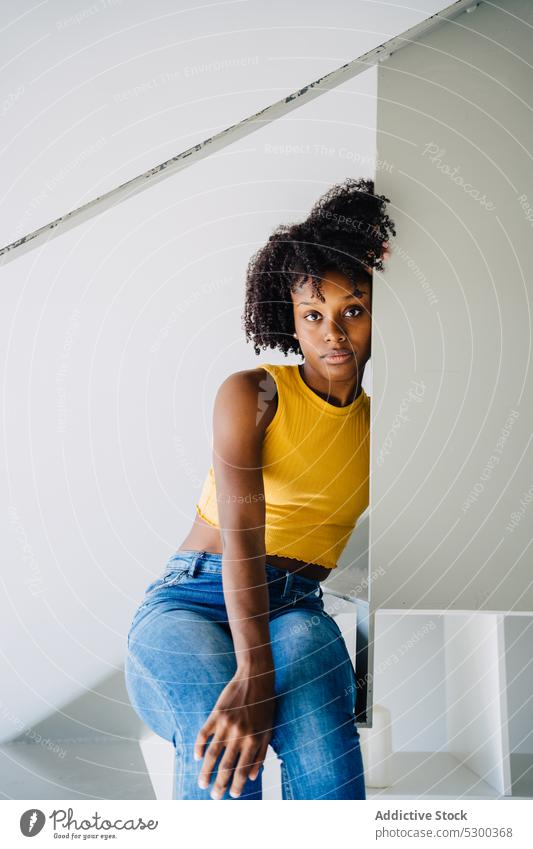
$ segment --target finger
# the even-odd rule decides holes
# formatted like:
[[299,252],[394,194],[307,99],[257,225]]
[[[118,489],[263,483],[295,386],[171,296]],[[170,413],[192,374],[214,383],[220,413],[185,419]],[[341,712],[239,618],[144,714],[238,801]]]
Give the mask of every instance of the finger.
[[264,761],[266,757],[267,752],[270,741],[270,736],[269,738],[264,739],[259,748],[255,756],[254,762],[250,770],[249,774],[250,780],[255,780],[258,776],[261,765]]
[[225,746],[225,742],[214,737],[209,745],[205,754],[202,767],[198,777],[198,786],[206,790],[211,780],[211,775],[216,762]]
[[217,768],[217,776],[212,788],[211,793],[212,798],[219,799],[225,794],[228,785],[231,781],[233,777],[233,771],[240,753],[239,743],[235,742],[232,744],[228,744]]
[[198,733],[194,745],[194,759],[199,760],[203,757],[205,745],[208,739],[214,732],[216,724],[216,721],[212,713],[206,721]]
[[229,792],[232,797],[237,797],[241,794],[250,772],[251,767],[255,765],[256,761],[257,743],[250,743],[241,750],[240,756],[234,770],[232,783]]

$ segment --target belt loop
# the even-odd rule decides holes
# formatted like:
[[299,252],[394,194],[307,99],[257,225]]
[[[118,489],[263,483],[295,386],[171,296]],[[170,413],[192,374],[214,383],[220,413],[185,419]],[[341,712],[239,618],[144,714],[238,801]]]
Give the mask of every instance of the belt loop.
[[289,592],[292,586],[293,578],[293,574],[290,570],[286,570],[286,575],[285,582],[283,590],[283,597],[285,597]]
[[198,569],[198,565],[206,552],[204,550],[195,552],[194,556],[189,565],[188,570],[188,576],[193,578],[196,576]]

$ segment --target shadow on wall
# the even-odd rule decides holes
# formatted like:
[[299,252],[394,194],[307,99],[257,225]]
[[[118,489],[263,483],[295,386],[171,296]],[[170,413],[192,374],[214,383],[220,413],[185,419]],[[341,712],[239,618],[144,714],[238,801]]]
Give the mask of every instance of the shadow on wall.
[[145,726],[131,707],[125,685],[123,668],[121,668],[102,679],[98,685],[60,708],[44,720],[13,738],[11,742],[15,743],[24,742],[39,744],[43,739],[56,740],[81,740],[137,742]]

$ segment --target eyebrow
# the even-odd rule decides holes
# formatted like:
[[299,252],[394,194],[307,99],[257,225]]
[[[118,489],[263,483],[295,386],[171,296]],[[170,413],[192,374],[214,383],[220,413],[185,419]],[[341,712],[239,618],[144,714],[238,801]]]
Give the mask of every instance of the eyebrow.
[[[367,296],[367,293],[361,290],[357,289],[351,294],[344,296],[344,300],[349,299],[356,297],[362,299]],[[297,306],[304,305],[308,305],[315,306],[320,302],[316,300],[311,302],[307,301],[302,301],[298,302]]]

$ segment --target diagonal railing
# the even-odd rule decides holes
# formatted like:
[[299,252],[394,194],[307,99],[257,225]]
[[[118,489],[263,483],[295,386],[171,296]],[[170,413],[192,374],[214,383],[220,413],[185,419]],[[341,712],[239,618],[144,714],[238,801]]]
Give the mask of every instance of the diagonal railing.
[[0,265],[4,264],[113,207],[211,154],[222,149],[296,109],[354,77],[376,64],[383,61],[403,47],[415,41],[423,34],[439,26],[445,21],[450,21],[463,12],[473,10],[480,4],[471,0],[458,0],[444,9],[355,59],[289,95],[167,160],[16,240],[0,249]]

